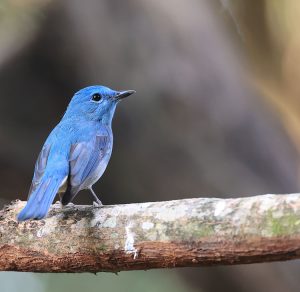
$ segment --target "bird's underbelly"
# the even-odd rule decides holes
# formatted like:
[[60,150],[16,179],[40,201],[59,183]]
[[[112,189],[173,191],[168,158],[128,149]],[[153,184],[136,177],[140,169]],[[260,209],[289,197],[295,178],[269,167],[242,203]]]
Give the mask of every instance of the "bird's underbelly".
[[[111,156],[111,149],[109,150],[94,170],[89,174],[85,180],[80,183],[82,184],[75,186],[78,188],[78,192],[80,190],[91,188],[90,187],[98,181],[105,171]],[[65,193],[67,189],[68,185],[68,177],[66,177],[61,184],[58,193]]]
[[80,187],[80,189],[88,189],[100,179],[106,169],[107,166],[110,159],[111,153],[112,152],[108,152],[98,165],[88,176],[82,183]]

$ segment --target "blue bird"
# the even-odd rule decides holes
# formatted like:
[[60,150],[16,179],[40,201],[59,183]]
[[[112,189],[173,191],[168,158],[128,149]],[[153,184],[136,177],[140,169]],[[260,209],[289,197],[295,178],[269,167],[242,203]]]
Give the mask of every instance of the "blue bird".
[[61,203],[65,205],[72,201],[79,191],[86,189],[90,190],[97,204],[102,204],[95,193],[92,188],[93,184],[102,176],[107,166],[111,156],[113,145],[113,135],[111,127],[112,121],[116,107],[120,100],[133,94],[135,90],[115,91],[105,86],[91,86],[82,89],[75,94],[70,102],[64,115],[60,122],[52,131],[48,137],[38,157],[35,167],[33,179],[29,192],[29,198],[27,204],[18,215],[17,218],[20,221],[31,219],[41,219],[45,217],[57,193],[60,193]]

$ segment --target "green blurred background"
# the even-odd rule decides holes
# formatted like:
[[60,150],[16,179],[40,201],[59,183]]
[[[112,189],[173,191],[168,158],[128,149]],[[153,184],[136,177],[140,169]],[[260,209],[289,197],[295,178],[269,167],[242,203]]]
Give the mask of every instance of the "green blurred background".
[[[0,190],[2,205],[16,198],[26,199],[36,157],[48,133],[60,119],[73,93],[82,87],[93,84],[102,84],[117,89],[134,89],[138,92],[119,107],[114,122],[114,151],[108,170],[95,188],[104,204],[126,203],[208,196],[229,197],[257,194],[297,192],[299,188],[300,110],[300,36],[298,32],[300,21],[300,2],[295,0],[278,1],[268,0],[185,0],[141,0],[86,0],[43,1],[33,0],[1,0],[0,5],[0,174],[1,183]],[[299,261],[231,267],[219,267],[129,272],[122,272],[118,275],[113,274],[47,275],[0,272],[0,291],[134,291],[300,291]],[[76,199],[76,203],[91,203],[83,191]]]

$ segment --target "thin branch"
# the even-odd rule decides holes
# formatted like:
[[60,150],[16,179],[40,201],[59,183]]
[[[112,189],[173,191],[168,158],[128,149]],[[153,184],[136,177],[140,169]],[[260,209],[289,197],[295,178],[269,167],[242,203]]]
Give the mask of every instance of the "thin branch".
[[255,263],[256,262],[279,261],[300,258],[300,194],[291,194],[287,195],[267,195],[244,198],[230,199],[202,198],[171,201],[98,207],[88,206],[69,206],[62,209],[59,204],[54,204],[46,220],[17,223],[16,215],[26,202],[17,201],[3,209],[0,214],[0,270],[6,270],[40,272],[89,272],[135,270],[156,268]]

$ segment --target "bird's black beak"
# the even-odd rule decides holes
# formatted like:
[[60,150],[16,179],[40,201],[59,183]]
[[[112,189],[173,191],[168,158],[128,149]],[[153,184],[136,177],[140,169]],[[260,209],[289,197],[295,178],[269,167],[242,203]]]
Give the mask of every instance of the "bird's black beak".
[[120,100],[129,96],[137,92],[134,90],[124,90],[126,91],[122,91],[118,92],[116,96],[114,97],[118,100]]

